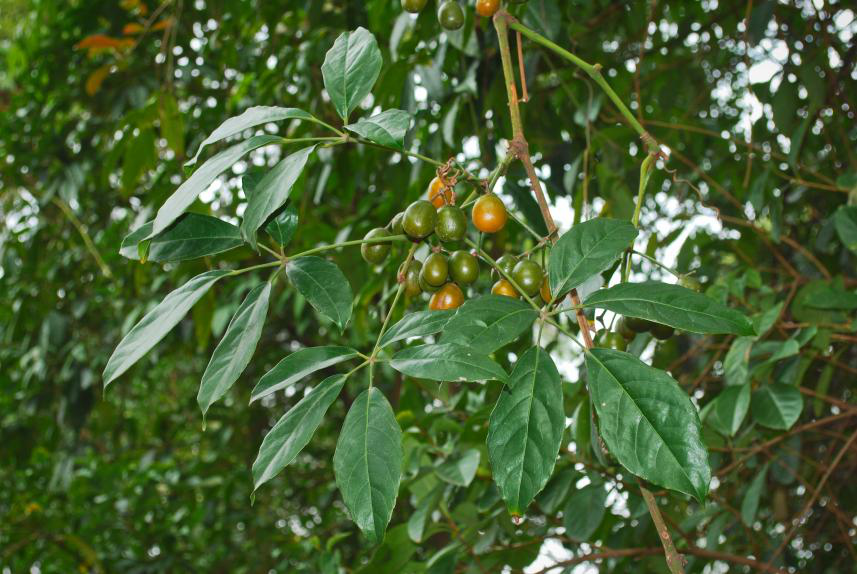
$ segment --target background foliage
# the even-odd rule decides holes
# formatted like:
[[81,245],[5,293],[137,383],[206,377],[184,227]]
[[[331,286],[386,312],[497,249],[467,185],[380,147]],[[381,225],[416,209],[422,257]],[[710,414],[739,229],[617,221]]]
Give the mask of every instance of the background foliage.
[[[336,343],[365,348],[372,343],[394,287],[395,263],[379,274],[364,264],[356,248],[336,252],[335,260],[346,272],[358,303],[346,334],[319,318],[293,290],[276,287],[256,355],[234,389],[208,412],[205,432],[194,400],[201,375],[232,314],[255,281],[247,276],[218,283],[170,336],[102,397],[100,373],[120,336],[169,291],[210,267],[251,265],[259,258],[247,247],[183,264],[134,263],[117,253],[122,237],[148,219],[186,176],[182,165],[217,124],[253,105],[294,105],[332,124],[338,121],[322,90],[321,62],[338,34],[363,26],[377,37],[385,61],[371,100],[361,110],[401,108],[416,116],[407,145],[440,161],[454,155],[475,169],[495,166],[511,133],[494,28],[469,16],[463,32],[441,36],[431,4],[417,20],[402,15],[395,0],[255,2],[5,2],[0,17],[0,152],[2,164],[0,259],[0,565],[9,570],[80,571],[487,572],[534,567],[601,554],[603,571],[664,571],[657,535],[631,478],[592,452],[577,351],[561,347],[568,428],[553,479],[520,526],[514,526],[492,484],[485,443],[488,418],[499,388],[428,384],[382,369],[379,385],[392,402],[405,433],[405,478],[385,544],[373,548],[350,522],[332,478],[332,454],[347,408],[365,383],[351,380],[298,460],[251,499],[250,468],[264,434],[312,380],[247,407],[253,381],[298,347]],[[707,294],[754,317],[759,339],[683,334],[658,345],[642,340],[638,351],[672,373],[701,407],[714,480],[704,505],[679,494],[655,493],[690,571],[759,568],[783,544],[773,566],[809,572],[847,572],[856,564],[854,471],[855,279],[854,230],[834,217],[857,186],[854,13],[843,2],[571,2],[532,0],[515,11],[524,22],[590,62],[601,62],[606,78],[648,128],[672,152],[668,165],[653,176],[636,247],[700,279]],[[643,147],[593,83],[550,53],[524,43],[531,100],[523,108],[527,136],[563,230],[583,214],[630,218]],[[292,197],[301,221],[292,250],[363,235],[422,194],[435,168],[366,146],[319,151]],[[240,178],[278,160],[279,150],[265,148],[221,178],[192,209],[236,222],[245,202]],[[504,198],[537,230],[541,219],[520,171],[512,171],[503,186]],[[521,228],[512,225],[489,246],[494,254],[527,246]],[[766,393],[801,397],[796,413],[765,407]],[[270,129],[296,137],[311,133],[309,125],[284,123]],[[635,278],[668,278],[661,269],[644,264]],[[415,533],[409,518],[428,513],[426,531]],[[751,413],[739,393],[747,381],[754,391]]]

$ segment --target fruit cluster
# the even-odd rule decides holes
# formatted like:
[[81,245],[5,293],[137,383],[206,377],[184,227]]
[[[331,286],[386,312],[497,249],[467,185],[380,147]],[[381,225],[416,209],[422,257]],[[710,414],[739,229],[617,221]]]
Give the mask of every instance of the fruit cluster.
[[[468,223],[464,210],[455,204],[454,177],[447,179],[444,172],[432,180],[427,189],[426,198],[412,202],[404,212],[398,213],[385,228],[376,228],[369,231],[364,239],[379,239],[403,234],[415,242],[427,241],[431,236],[436,237],[440,244],[450,245],[465,239]],[[406,268],[399,269],[399,277],[408,295],[415,296],[423,292],[432,294],[429,307],[433,310],[458,308],[464,301],[463,289],[474,283],[479,278],[479,263],[475,253],[460,249],[447,252],[439,245],[435,245],[423,262],[411,259]],[[499,259],[497,264],[527,296],[534,296],[541,290],[545,302],[550,300],[547,281],[540,265],[529,259],[519,259],[507,253]],[[491,234],[502,230],[508,221],[508,214],[502,200],[490,192],[480,196],[474,203],[471,212],[472,225],[480,232]],[[385,262],[391,250],[390,243],[384,242],[362,243],[361,254],[368,263],[375,265]],[[497,280],[491,293],[518,298],[519,292],[513,284],[495,271]]]
[[[440,24],[444,29],[452,31],[462,27],[465,19],[464,12],[458,0],[441,0],[437,12],[437,17]],[[483,17],[490,18],[500,9],[500,0],[477,0],[475,6],[476,13]],[[427,0],[401,0],[402,9],[410,13],[416,14],[421,12],[427,4]],[[517,0],[518,4],[523,0]]]
[[650,332],[657,340],[665,340],[670,338],[674,333],[674,328],[669,326],[639,318],[623,316],[618,319],[615,331],[604,330],[599,332],[596,337],[596,341],[599,346],[623,351],[627,348],[627,343],[633,340],[638,333]]

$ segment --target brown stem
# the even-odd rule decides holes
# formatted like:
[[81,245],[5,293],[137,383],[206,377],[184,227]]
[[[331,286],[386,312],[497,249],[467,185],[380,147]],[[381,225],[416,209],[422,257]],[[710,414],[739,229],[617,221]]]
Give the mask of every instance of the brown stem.
[[682,574],[684,571],[684,560],[677,552],[666,525],[661,514],[656,501],[652,493],[640,483],[640,489],[645,502],[656,528],[664,550],[666,562],[669,569],[672,574]]

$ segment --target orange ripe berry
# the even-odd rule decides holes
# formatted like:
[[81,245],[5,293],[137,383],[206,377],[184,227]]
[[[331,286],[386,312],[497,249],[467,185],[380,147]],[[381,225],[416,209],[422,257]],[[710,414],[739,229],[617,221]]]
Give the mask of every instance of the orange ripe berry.
[[493,286],[491,290],[492,294],[515,298],[519,296],[518,292],[512,284],[508,280],[504,279],[499,279]]
[[446,205],[451,205],[454,191],[450,188],[445,188],[444,184],[439,178],[435,177],[430,183],[428,187],[427,194],[428,200],[438,209]]
[[463,291],[454,283],[447,283],[433,294],[430,300],[429,307],[430,310],[442,310],[455,309],[462,305],[464,298]]
[[480,231],[486,233],[495,233],[501,230],[505,225],[508,219],[508,214],[502,201],[494,193],[481,196],[475,203],[472,212],[472,220],[476,228]]
[[500,0],[477,0],[476,5],[476,11],[480,16],[487,17],[491,17],[499,10]]

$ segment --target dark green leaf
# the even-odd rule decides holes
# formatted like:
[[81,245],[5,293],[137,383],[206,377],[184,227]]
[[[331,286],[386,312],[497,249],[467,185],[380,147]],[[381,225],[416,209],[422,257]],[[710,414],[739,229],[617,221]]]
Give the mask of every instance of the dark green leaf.
[[374,36],[366,29],[359,27],[355,31],[342,33],[327,53],[321,68],[325,87],[337,112],[342,119],[347,121],[349,115],[370,92],[380,73],[382,62],[382,57]]
[[637,230],[630,222],[603,218],[596,218],[573,226],[571,230],[561,236],[551,251],[549,263],[549,279],[552,296],[557,300],[590,277],[607,269],[633,242],[637,235]]
[[341,429],[334,456],[334,469],[337,485],[353,520],[360,528],[372,544],[380,543],[390,520],[398,492],[403,458],[402,434],[391,406],[381,391],[374,387],[370,387],[356,398],[352,404]]
[[324,346],[300,349],[284,358],[261,378],[251,393],[251,403],[263,397],[287,387],[315,372],[348,360],[358,356],[357,351],[348,347],[338,346]]
[[426,523],[430,515],[436,508],[442,496],[445,486],[440,484],[419,500],[414,511],[408,519],[407,528],[409,537],[413,542],[418,543],[422,542],[425,529]]
[[731,386],[722,391],[713,402],[709,413],[708,420],[712,427],[723,435],[731,437],[735,435],[743,422],[750,405],[750,386],[748,382],[740,386]]
[[223,270],[215,270],[198,275],[170,294],[129,331],[116,348],[108,361],[103,373],[103,378],[105,387],[122,374],[144,355],[168,333],[186,314],[190,309],[208,290],[217,281],[231,272]]
[[706,497],[711,476],[706,449],[701,439],[698,413],[690,399],[667,373],[646,365],[633,355],[615,350],[595,348],[586,353],[586,362],[592,403],[598,414],[599,429],[609,451],[629,471],[655,484],[694,496],[701,501]]
[[406,315],[388,330],[384,334],[380,342],[380,346],[385,346],[397,341],[413,337],[420,337],[430,335],[443,330],[450,318],[455,314],[456,310],[440,310],[438,311],[425,311],[410,313]]
[[470,485],[474,478],[480,461],[480,452],[476,449],[470,449],[458,456],[445,462],[437,467],[435,471],[439,478],[448,483],[458,486],[466,487]]
[[[243,242],[238,227],[214,217],[195,213],[186,213],[162,233],[151,239],[148,248],[147,260],[158,262],[180,261],[217,254],[240,246]],[[147,222],[123,239],[120,250],[120,254],[130,259],[138,259],[139,255],[138,244],[152,233],[153,222]]]
[[789,430],[799,417],[803,408],[803,399],[799,390],[793,386],[781,383],[774,383],[761,387],[752,394],[752,411],[754,419],[760,424],[773,429],[784,430]]
[[393,109],[384,111],[369,118],[363,118],[352,124],[346,125],[345,129],[361,136],[375,143],[402,150],[404,143],[404,139],[410,123],[410,114],[402,110]]
[[290,280],[295,287],[319,313],[331,319],[342,331],[351,317],[353,296],[350,284],[339,268],[334,264],[320,257],[309,256],[290,260],[286,267],[286,272]]
[[526,351],[517,362],[490,417],[487,441],[489,456],[495,481],[512,515],[522,515],[535,496],[543,489],[553,471],[559,451],[565,425],[562,390],[560,376],[549,354],[542,347],[535,346]]
[[262,135],[252,137],[222,151],[208,160],[193,173],[164,203],[159,210],[154,221],[151,237],[161,233],[179,217],[195,201],[199,194],[209,186],[222,172],[230,167],[244,155],[249,152],[260,147],[280,142],[283,138],[276,136]]
[[239,115],[226,120],[207,137],[200,145],[196,153],[185,165],[189,166],[195,163],[206,146],[241,133],[245,130],[262,124],[290,119],[310,120],[314,122],[314,117],[305,111],[295,108],[287,108],[272,106],[256,106],[249,108]]
[[396,353],[391,362],[393,368],[409,376],[439,381],[474,381],[491,380],[506,381],[507,375],[504,370],[495,362],[486,355],[478,354],[466,347],[455,344],[433,344],[406,348]]
[[297,210],[293,205],[289,205],[267,224],[265,230],[281,247],[286,247],[290,242],[296,232],[299,221]]
[[215,350],[203,375],[197,399],[204,417],[211,405],[223,396],[230,389],[249,363],[253,355],[262,332],[267,313],[272,283],[268,281],[250,291],[235,313],[223,337]]
[[842,206],[834,213],[834,224],[838,235],[843,244],[852,252],[857,253],[857,206]]
[[252,469],[255,490],[275,476],[286,466],[291,463],[309,442],[330,406],[338,396],[347,378],[345,374],[338,374],[327,378],[305,396],[291,409],[285,414],[265,436]]
[[575,540],[588,541],[599,527],[606,512],[607,491],[602,484],[590,484],[573,493],[569,499],[564,511],[564,525],[566,530],[565,535]]
[[581,476],[574,468],[568,467],[557,472],[549,481],[542,492],[537,495],[536,500],[539,505],[546,514],[551,515],[555,513],[563,502],[576,481]]
[[737,311],[733,310],[704,295],[680,286],[655,282],[623,283],[610,288],[597,291],[588,297],[584,303],[584,307],[596,307],[610,310],[623,315],[645,319],[690,332],[712,334],[724,333],[751,336],[755,334],[752,325],[747,317]]
[[292,188],[302,172],[309,156],[316,147],[311,146],[293,153],[284,158],[261,179],[248,199],[248,203],[241,226],[241,233],[244,238],[253,248],[257,250],[256,232],[274,212],[278,210],[287,201]]
[[496,295],[487,295],[466,301],[444,327],[441,343],[454,343],[469,347],[474,352],[487,354],[515,340],[532,325],[538,314],[532,307],[525,302],[517,299]]
[[768,465],[766,464],[759,472],[748,487],[743,498],[741,508],[741,516],[742,520],[746,526],[752,527],[754,522],[763,488],[764,488]]

